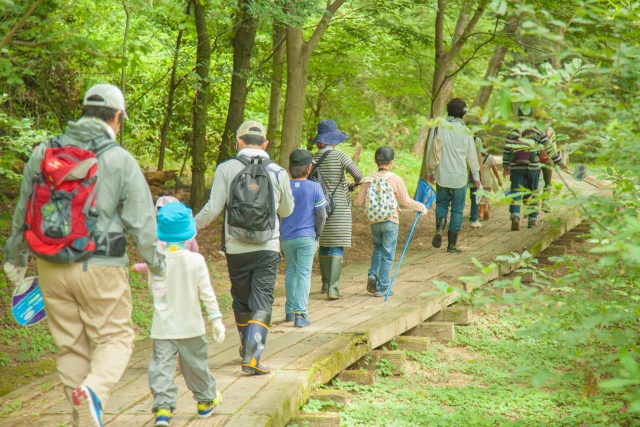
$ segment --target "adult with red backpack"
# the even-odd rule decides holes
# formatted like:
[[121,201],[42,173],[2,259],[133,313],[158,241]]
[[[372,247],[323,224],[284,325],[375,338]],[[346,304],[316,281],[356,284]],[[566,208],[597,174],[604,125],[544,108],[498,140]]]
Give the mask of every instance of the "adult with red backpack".
[[217,165],[209,201],[196,216],[197,229],[202,229],[214,221],[225,209],[225,219],[223,229],[223,249],[226,255],[231,285],[232,306],[241,342],[239,351],[242,358],[241,364],[243,372],[252,375],[270,374],[270,368],[260,362],[271,320],[273,296],[280,257],[280,234],[278,217],[288,217],[294,211],[294,201],[290,185],[290,180],[286,170],[270,160],[266,150],[268,143],[264,126],[257,121],[247,121],[240,126],[236,134],[238,156]]
[[77,122],[69,122],[66,133],[41,143],[35,150],[24,168],[19,200],[14,213],[11,236],[3,248],[6,259],[4,269],[9,279],[18,286],[24,278],[30,251],[36,255],[39,280],[51,333],[58,348],[57,368],[67,396],[72,406],[72,425],[82,427],[100,427],[102,414],[111,389],[120,379],[127,366],[133,347],[132,302],[127,270],[126,235],[130,236],[154,275],[164,276],[164,257],[157,251],[156,216],[149,188],[135,158],[115,142],[122,120],[127,119],[123,94],[116,86],[99,84],[89,89],[85,96],[81,116]]
[[[518,109],[518,114],[521,124],[520,128],[511,130],[507,137],[503,152],[503,174],[505,178],[510,176],[511,184],[511,194],[515,194],[509,208],[512,231],[518,231],[520,227],[520,207],[523,191],[531,193],[527,199],[531,200],[536,197],[541,171],[541,155],[543,151],[549,154],[552,162],[562,168],[567,169],[560,156],[553,148],[546,135],[535,126],[532,106],[523,106]],[[539,225],[538,218],[538,210],[536,206],[528,212],[528,228],[533,228]]]

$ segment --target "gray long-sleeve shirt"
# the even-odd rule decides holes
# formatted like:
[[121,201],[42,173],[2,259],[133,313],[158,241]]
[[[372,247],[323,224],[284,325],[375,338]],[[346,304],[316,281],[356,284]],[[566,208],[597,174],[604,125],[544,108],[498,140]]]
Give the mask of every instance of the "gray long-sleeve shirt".
[[[151,272],[158,273],[162,270],[164,262],[157,253],[156,214],[149,188],[137,162],[129,152],[119,147],[115,147],[103,153],[98,159],[98,174],[96,208],[99,213],[97,228],[98,237],[103,231],[115,233],[126,233],[131,236],[138,252],[149,266]],[[3,248],[7,261],[18,266],[27,266],[29,249],[23,238],[23,229],[27,202],[32,190],[33,179],[40,172],[40,168],[47,146],[43,143],[38,146],[24,168],[20,194],[14,213],[12,227],[12,235]],[[110,136],[105,122],[95,119],[82,119],[77,122],[69,122],[67,131],[60,138],[60,145],[73,145],[87,149],[93,140]],[[89,264],[123,267],[127,266],[127,254],[121,257],[92,256],[88,261]],[[104,229],[110,224],[109,230]]]
[[[236,175],[245,167],[243,163],[237,160],[231,159],[217,166],[209,200],[195,218],[198,230],[204,228],[217,218],[221,214],[227,203],[231,184]],[[294,208],[294,201],[287,172],[277,164],[271,163],[266,168],[272,180],[277,212],[281,218],[291,215]],[[253,244],[244,242],[225,232],[225,244],[226,252],[230,254],[238,254],[265,250],[280,252],[279,229],[279,221],[276,221],[276,229],[273,238],[261,244]],[[245,148],[237,154],[249,158],[256,156],[268,158],[268,154],[264,151],[259,149]]]

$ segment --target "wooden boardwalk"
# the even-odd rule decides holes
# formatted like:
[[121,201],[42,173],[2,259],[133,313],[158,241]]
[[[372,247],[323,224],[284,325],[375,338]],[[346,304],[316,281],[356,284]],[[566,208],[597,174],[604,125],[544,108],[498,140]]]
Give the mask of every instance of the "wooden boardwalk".
[[[176,379],[180,395],[172,426],[276,427],[285,425],[306,400],[314,385],[325,383],[370,351],[420,323],[453,301],[455,297],[424,293],[435,290],[433,279],[459,284],[458,277],[479,275],[479,271],[472,262],[473,256],[485,264],[493,261],[496,255],[528,249],[536,255],[561,235],[579,223],[580,219],[567,213],[557,221],[546,221],[542,227],[528,230],[524,219],[522,231],[511,233],[507,206],[492,210],[492,218],[480,229],[470,229],[466,216],[459,244],[465,251],[461,254],[447,254],[444,248],[439,250],[428,247],[407,256],[394,286],[395,295],[386,302],[365,291],[367,264],[344,266],[341,284],[344,299],[329,301],[321,294],[318,278],[314,278],[309,308],[311,327],[299,329],[284,323],[284,298],[275,299],[273,321],[263,359],[272,369],[272,375],[248,377],[241,373],[238,351],[239,340],[232,317],[226,317],[227,336],[224,344],[209,344],[210,359],[209,364],[224,399],[212,418],[201,420],[195,416],[195,403],[180,374]],[[103,421],[106,426],[153,426],[153,419],[147,373],[151,355],[151,339],[137,342],[129,367],[111,395]],[[59,426],[68,424],[70,409],[56,376],[50,376],[2,398],[0,426]],[[512,271],[513,265],[502,264],[483,279],[490,280]],[[584,183],[573,183],[585,193],[598,192],[597,187]],[[399,251],[405,242],[399,242]]]

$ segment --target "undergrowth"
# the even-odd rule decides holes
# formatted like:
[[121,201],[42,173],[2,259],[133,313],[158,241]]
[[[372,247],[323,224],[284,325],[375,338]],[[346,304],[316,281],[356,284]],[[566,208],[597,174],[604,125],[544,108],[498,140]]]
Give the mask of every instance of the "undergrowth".
[[537,340],[520,335],[520,331],[535,321],[527,315],[518,315],[494,307],[489,311],[479,312],[471,326],[456,327],[456,339],[446,346],[434,344],[429,352],[417,353],[409,352],[404,375],[400,377],[379,376],[375,385],[363,386],[335,381],[329,387],[350,391],[352,401],[341,414],[341,426],[407,427],[412,426],[596,426],[640,426],[637,414],[629,413],[620,396],[613,393],[601,393],[594,397],[583,397],[583,377],[568,374],[567,357],[580,349],[576,347],[561,346],[557,342]]

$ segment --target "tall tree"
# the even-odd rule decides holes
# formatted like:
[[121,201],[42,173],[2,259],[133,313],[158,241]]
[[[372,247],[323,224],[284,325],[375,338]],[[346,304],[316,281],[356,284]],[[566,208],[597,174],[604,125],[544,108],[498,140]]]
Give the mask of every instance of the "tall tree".
[[[505,57],[510,45],[509,40],[513,38],[520,24],[520,21],[518,17],[512,17],[506,21],[501,32],[501,42],[495,47],[493,55],[488,65],[484,78],[485,82],[493,78],[497,77],[502,68]],[[472,104],[472,107],[484,108],[490,99],[493,88],[493,84],[488,84],[480,87],[480,88]]]
[[269,114],[267,132],[267,138],[270,142],[267,149],[272,159],[277,158],[280,146],[280,130],[281,118],[283,62],[284,62],[285,50],[286,29],[282,24],[276,21],[273,25],[273,50],[270,92]]
[[206,130],[210,83],[209,78],[211,48],[207,25],[205,3],[200,0],[192,0],[197,37],[196,64],[196,71],[198,82],[195,94],[193,120],[192,172],[191,195],[190,203],[193,210],[198,211],[203,207],[206,199],[205,188],[205,156],[207,135]]
[[[181,28],[178,32],[173,58],[167,103],[167,110],[164,122],[161,128],[160,143],[159,156],[157,170],[162,172],[164,165],[165,151],[166,147],[168,130],[173,116],[173,108],[175,93],[178,85],[181,80],[177,82],[177,71],[182,40],[184,30]],[[187,6],[186,15],[190,15],[190,10],[191,2]]]
[[233,156],[232,149],[235,145],[235,133],[243,121],[248,91],[247,82],[251,69],[251,56],[255,40],[258,23],[258,19],[250,13],[251,0],[238,0],[238,9],[235,22],[232,43],[234,52],[233,57],[233,70],[228,111],[217,160],[218,164]]
[[296,26],[289,24],[286,28],[287,74],[287,87],[284,111],[280,157],[280,164],[286,169],[289,164],[289,154],[300,146],[301,142],[303,125],[305,100],[309,61],[312,53],[324,33],[336,11],[342,6],[345,0],[327,0],[326,8],[309,41],[304,41],[302,23]]
[[[473,0],[462,2],[448,51],[445,45],[446,7],[450,1],[444,0],[438,0],[438,7],[435,25],[435,66],[431,88],[431,107],[427,119],[441,116],[447,101],[447,92],[451,92],[452,78],[467,65],[468,61],[464,61],[459,65],[455,64],[459,59],[460,52],[473,34],[475,27],[484,13],[488,0]],[[426,142],[428,134],[428,127],[422,127],[419,138],[412,149],[413,153],[421,153],[426,152]],[[471,16],[469,12],[475,5],[475,12]],[[423,171],[427,172],[423,163]]]

